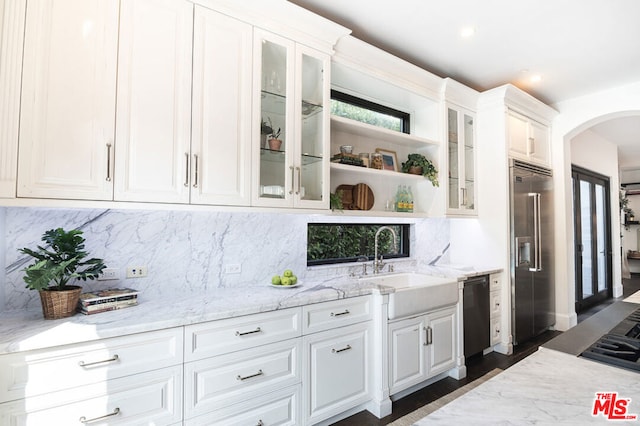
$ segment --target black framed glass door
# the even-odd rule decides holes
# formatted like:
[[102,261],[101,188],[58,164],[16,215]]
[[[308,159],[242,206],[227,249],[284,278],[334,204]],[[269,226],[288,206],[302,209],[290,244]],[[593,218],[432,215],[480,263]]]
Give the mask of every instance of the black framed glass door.
[[573,166],[572,173],[575,227],[574,231],[576,280],[576,314],[612,296],[612,276],[611,223],[609,178],[579,167]]

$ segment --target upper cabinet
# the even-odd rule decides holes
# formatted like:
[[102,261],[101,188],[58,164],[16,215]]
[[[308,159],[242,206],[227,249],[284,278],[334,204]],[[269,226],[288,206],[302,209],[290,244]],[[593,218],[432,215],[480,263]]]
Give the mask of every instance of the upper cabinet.
[[446,164],[448,168],[447,178],[448,182],[446,186],[447,194],[447,214],[477,214],[476,206],[477,200],[475,164],[475,114],[470,111],[450,105],[447,108],[447,141],[448,149],[446,150],[447,158]]
[[24,197],[111,200],[113,191],[114,119],[116,92],[117,37],[119,8],[117,2],[109,0],[71,0],[62,2],[50,0],[29,0],[26,10],[19,137],[18,174],[17,195]]
[[253,146],[254,181],[253,204],[258,206],[312,208],[329,208],[328,176],[329,152],[328,148],[329,126],[328,120],[330,59],[328,55],[268,32],[256,29],[254,47],[254,79],[255,91],[253,123],[254,127]]
[[121,201],[144,201],[189,202],[189,164],[193,161],[190,155],[191,125],[191,92],[193,13],[193,4],[183,0],[131,0],[122,2],[120,18],[116,121],[115,190],[114,199]]
[[[191,161],[191,176],[184,179],[191,184],[191,202],[199,204],[249,205],[251,200],[251,145],[252,65],[253,29],[249,24],[196,5],[194,28],[194,45]],[[183,152],[185,165],[187,155]]]
[[19,128],[21,78],[22,68],[24,28],[25,2],[20,0],[2,0],[0,4],[0,93],[3,93],[0,97],[0,135],[0,198],[16,198],[17,163]]
[[507,122],[509,145],[509,152],[511,157],[535,163],[549,167],[551,166],[550,147],[550,130],[548,126],[524,115],[510,109],[507,112],[508,118]]
[[444,100],[443,104],[445,128],[445,140],[448,148],[443,151],[444,159],[443,163],[447,166],[443,179],[446,192],[446,212],[448,216],[464,216],[477,215],[478,209],[478,175],[476,171],[477,144],[476,131],[476,111],[479,93],[450,78],[445,78],[441,93]]

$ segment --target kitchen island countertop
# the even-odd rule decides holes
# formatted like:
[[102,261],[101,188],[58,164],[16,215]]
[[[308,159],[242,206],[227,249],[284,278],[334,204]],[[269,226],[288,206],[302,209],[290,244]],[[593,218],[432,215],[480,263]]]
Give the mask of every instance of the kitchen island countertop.
[[[385,295],[394,291],[392,287],[381,286],[353,277],[331,278],[321,281],[306,283],[294,288],[275,288],[267,284],[233,288],[214,288],[203,294],[186,294],[180,298],[157,297],[143,293],[138,296],[139,304],[133,307],[91,315],[77,314],[73,317],[56,320],[43,320],[41,310],[15,311],[0,314],[0,354],[51,347],[156,330],[234,317],[371,294],[375,291]],[[463,269],[442,267],[430,267],[418,272],[461,280],[479,274],[487,274],[499,271],[493,268],[469,268]]]
[[627,414],[640,414],[640,377],[637,372],[609,366],[550,349],[540,348],[538,351],[458,398],[416,423],[420,426],[437,424],[448,425],[456,424],[493,425],[566,425],[607,424],[607,420],[602,413],[592,416],[596,393],[606,393],[617,392],[619,399],[630,398]]

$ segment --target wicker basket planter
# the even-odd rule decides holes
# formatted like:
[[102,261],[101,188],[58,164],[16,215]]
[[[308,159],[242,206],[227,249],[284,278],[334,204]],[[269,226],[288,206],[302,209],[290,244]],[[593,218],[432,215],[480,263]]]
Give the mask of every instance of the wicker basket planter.
[[57,319],[70,317],[76,313],[77,305],[83,287],[77,286],[66,286],[64,290],[58,290],[54,288],[39,290],[40,297],[42,305],[43,313],[45,319]]

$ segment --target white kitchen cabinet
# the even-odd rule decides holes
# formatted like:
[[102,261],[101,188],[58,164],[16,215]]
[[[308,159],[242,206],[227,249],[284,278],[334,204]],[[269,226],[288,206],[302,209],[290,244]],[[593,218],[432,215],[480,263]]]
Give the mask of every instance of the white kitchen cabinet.
[[551,163],[550,152],[551,152],[550,141],[550,131],[548,126],[510,109],[508,109],[507,116],[509,153],[511,157],[550,167]]
[[88,421],[103,416],[111,424],[176,424],[182,420],[182,385],[183,339],[182,327],[32,351],[10,353],[0,356],[0,414],[0,424],[32,425],[51,424],[75,424],[82,416]]
[[80,344],[70,345],[35,351],[9,353],[0,356],[0,369],[4,372],[0,377],[0,402],[24,398],[74,387],[103,381],[107,379],[122,377],[149,370],[181,364],[183,359],[183,338],[182,329],[170,329],[136,335],[125,336]]
[[304,46],[286,38],[257,29],[254,33],[254,89],[253,122],[253,204],[259,206],[327,209],[329,205],[329,151],[328,147],[329,129],[329,100],[330,68],[329,55]]
[[182,367],[180,365],[111,380],[107,382],[84,386],[65,391],[56,392],[29,398],[28,403],[22,400],[0,404],[0,424],[7,425],[24,426],[94,424],[109,425],[180,425],[182,418]]
[[388,325],[389,338],[390,382],[390,394],[393,394],[408,387],[421,382],[425,380],[427,376],[426,371],[427,365],[425,362],[426,337],[425,335],[426,331],[425,316],[416,317],[394,322]]
[[305,354],[306,370],[304,385],[304,412],[305,424],[313,424],[329,418],[370,400],[370,373],[370,332],[371,322],[367,321],[353,325],[308,335],[303,338]]
[[189,202],[189,173],[191,130],[191,95],[193,12],[193,4],[185,0],[130,0],[122,3],[120,19],[116,121],[116,138],[118,146],[115,158],[115,182],[114,199],[118,201],[150,201],[184,203]]
[[113,195],[113,159],[115,147],[114,126],[119,3],[111,0],[71,0],[62,2],[51,0],[29,0],[26,11],[19,136],[17,196],[22,197],[111,200]]
[[501,309],[502,301],[502,280],[500,274],[490,274],[490,318],[491,336],[490,341],[492,346],[499,344],[501,341],[501,333],[502,307]]
[[289,391],[269,403],[261,398],[268,394],[301,385],[303,360],[301,316],[302,308],[291,308],[190,325],[185,328],[185,404],[185,418],[188,424],[208,424],[202,420],[220,419],[246,413],[248,406],[255,407],[265,404],[275,410],[272,414],[275,418],[298,419],[300,411],[299,405],[287,408],[287,401],[300,404],[299,390]]
[[300,384],[277,391],[266,393],[258,397],[218,410],[212,413],[188,419],[184,422],[184,426],[230,426],[263,425],[294,426],[301,424],[300,401]]
[[455,367],[457,329],[455,308],[454,307],[427,314],[427,339],[428,364],[427,373],[430,377]]
[[[191,174],[184,182],[191,185],[191,204],[249,205],[251,201],[251,142],[252,68],[253,28],[248,24],[203,7],[196,6],[194,26],[192,132],[190,167]],[[186,162],[187,152],[179,160]]]
[[20,94],[24,40],[25,10],[26,4],[25,0],[5,0],[0,3],[0,94],[0,111],[4,111],[0,116],[0,198],[16,198],[16,191],[20,104]]
[[290,386],[299,384],[301,380],[302,354],[301,339],[297,338],[212,357],[185,364],[185,418],[189,419],[209,413],[210,418],[218,417],[216,411]]
[[420,383],[436,375],[455,367],[456,360],[457,334],[457,318],[455,306],[416,317],[392,322],[388,324],[389,342],[389,383],[391,395]]
[[475,113],[450,104],[447,108],[447,139],[448,143],[447,158],[448,173],[447,178],[447,213],[453,215],[477,215],[477,191],[475,165]]

